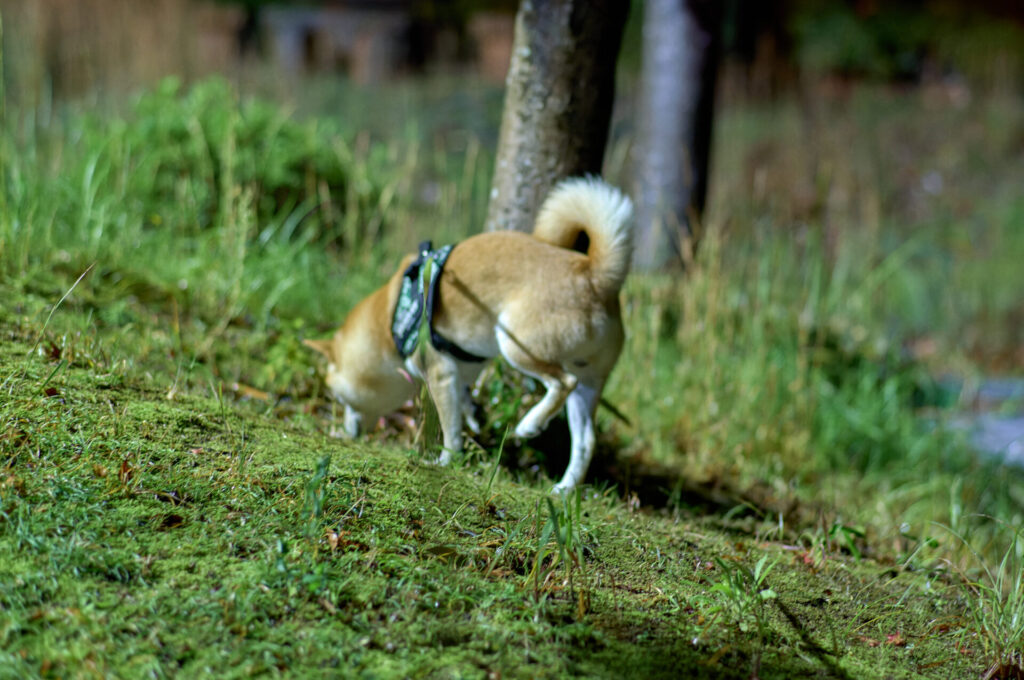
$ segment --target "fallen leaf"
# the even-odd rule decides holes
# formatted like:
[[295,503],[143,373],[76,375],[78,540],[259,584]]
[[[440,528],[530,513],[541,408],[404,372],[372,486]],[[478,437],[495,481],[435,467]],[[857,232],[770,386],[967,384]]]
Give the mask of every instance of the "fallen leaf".
[[886,644],[901,647],[905,646],[907,644],[907,640],[903,637],[902,632],[899,631],[894,634],[888,634],[886,637]]
[[453,561],[458,555],[458,551],[454,546],[446,545],[437,545],[426,548],[425,552],[435,556],[442,561],[447,563]]
[[866,644],[870,647],[877,647],[881,643],[877,640],[868,637],[863,635],[859,635],[858,638],[860,641]]
[[983,677],[983,680],[1024,680],[1024,669],[1019,665],[1008,663],[998,663],[990,667]]
[[359,541],[347,538],[351,533],[345,530],[335,531],[331,529],[327,529],[325,535],[332,552],[340,548],[343,549],[354,548],[360,550],[366,550],[367,546],[363,543]]
[[241,383],[235,382],[229,387],[242,399],[248,398],[268,402],[273,400],[269,393]]
[[731,644],[726,644],[720,647],[709,659],[699,662],[706,666],[716,666],[723,656],[731,650]]

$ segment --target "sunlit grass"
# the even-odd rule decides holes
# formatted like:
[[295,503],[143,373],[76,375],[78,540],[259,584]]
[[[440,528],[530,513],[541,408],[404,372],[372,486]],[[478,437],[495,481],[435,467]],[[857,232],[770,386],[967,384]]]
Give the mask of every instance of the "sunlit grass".
[[955,533],[972,557],[968,569],[960,572],[963,579],[960,588],[970,619],[970,625],[965,632],[965,643],[970,644],[979,639],[991,664],[984,678],[1016,677],[1024,672],[1024,546],[1019,525],[997,522],[994,533],[1000,540],[995,545],[1003,552],[998,561],[989,557],[992,548],[984,549],[985,554],[979,552],[980,541],[976,537],[971,540]]

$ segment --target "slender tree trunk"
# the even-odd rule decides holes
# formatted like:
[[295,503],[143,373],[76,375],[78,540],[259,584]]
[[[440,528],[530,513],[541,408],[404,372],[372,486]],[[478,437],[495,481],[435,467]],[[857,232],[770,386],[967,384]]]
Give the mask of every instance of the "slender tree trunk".
[[722,10],[720,0],[645,0],[643,27],[643,71],[641,89],[639,158],[637,165],[637,236],[633,266],[638,269],[654,269],[677,263],[686,264],[698,234],[696,227],[705,204]]
[[506,94],[487,220],[486,230],[530,230],[541,202],[555,182],[570,175],[600,173],[614,97],[615,66],[630,0],[522,0],[516,19],[513,53],[506,84]]

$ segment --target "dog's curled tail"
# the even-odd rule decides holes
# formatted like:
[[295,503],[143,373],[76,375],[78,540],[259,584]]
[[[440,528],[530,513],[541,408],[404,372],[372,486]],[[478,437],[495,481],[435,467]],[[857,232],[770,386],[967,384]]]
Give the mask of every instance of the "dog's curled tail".
[[614,295],[619,291],[628,273],[633,247],[632,218],[633,207],[629,198],[616,188],[595,177],[577,177],[563,180],[550,193],[540,209],[533,232],[534,237],[549,244],[585,253],[588,257],[591,275],[598,289],[606,295]]

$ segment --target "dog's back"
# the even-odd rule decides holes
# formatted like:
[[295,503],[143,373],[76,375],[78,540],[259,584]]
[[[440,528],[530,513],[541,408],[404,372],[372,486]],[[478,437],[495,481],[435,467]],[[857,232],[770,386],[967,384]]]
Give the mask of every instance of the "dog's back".
[[[452,252],[442,277],[434,319],[435,329],[469,351],[484,357],[498,354],[496,331],[502,326],[525,343],[530,337],[535,345],[527,351],[553,362],[574,351],[574,345],[590,342],[613,316],[617,324],[619,291],[627,273],[632,252],[631,203],[621,192],[597,180],[580,178],[560,183],[541,207],[533,235],[510,231],[483,233],[462,241]],[[571,249],[583,245],[585,253]]]

